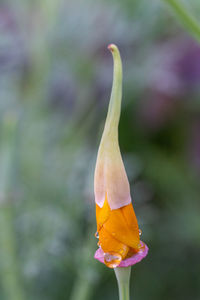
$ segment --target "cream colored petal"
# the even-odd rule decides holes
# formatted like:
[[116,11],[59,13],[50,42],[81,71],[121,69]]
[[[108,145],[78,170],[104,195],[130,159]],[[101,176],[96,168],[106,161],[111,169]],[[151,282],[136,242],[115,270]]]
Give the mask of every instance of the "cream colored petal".
[[122,159],[120,152],[119,146],[117,145],[112,151],[106,154],[105,167],[105,173],[106,189],[108,201],[109,204],[111,209],[117,209],[131,203],[130,189],[128,180]]
[[97,204],[102,208],[104,203],[106,191],[105,184],[105,160],[103,156],[99,152],[98,154],[97,161],[95,171],[94,186],[95,196],[95,200]]
[[121,61],[120,54],[117,47],[113,44],[109,46],[109,48],[113,55],[114,62],[113,79],[113,83],[110,101],[105,125],[98,153],[94,180],[95,200],[98,205],[102,208],[104,202],[106,193],[107,193],[108,202],[111,209],[117,209],[131,203],[130,189],[127,176],[125,170],[120,151],[118,141],[118,127],[120,115],[121,106],[122,88],[122,66]]

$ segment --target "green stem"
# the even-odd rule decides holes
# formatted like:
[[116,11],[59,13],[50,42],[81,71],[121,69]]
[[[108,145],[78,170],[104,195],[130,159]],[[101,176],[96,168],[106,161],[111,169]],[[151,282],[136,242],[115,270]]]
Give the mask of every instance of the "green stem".
[[166,2],[170,5],[173,10],[175,14],[179,20],[191,34],[192,35],[195,37],[198,42],[200,42],[200,25],[195,18],[194,18],[183,4],[178,1],[180,0],[163,0]]
[[86,242],[86,244],[81,247],[81,250],[78,250],[78,256],[81,257],[81,266],[79,263],[75,268],[75,269],[77,273],[77,277],[74,283],[69,299],[72,300],[86,300],[93,299],[92,295],[94,287],[98,279],[99,278],[95,275],[96,273],[96,265],[94,260],[91,260],[91,253],[95,251],[96,247],[96,244],[93,238],[91,238],[93,235],[94,229],[92,226],[92,231],[89,225],[89,230],[87,235],[89,238]]
[[121,268],[121,267],[119,268],[115,268],[115,274],[117,279],[119,292],[119,300],[128,300],[130,299],[129,288],[130,277],[131,271],[131,267]]
[[[6,300],[24,300],[25,298],[21,283],[19,276],[19,270],[17,258],[15,239],[13,227],[13,222],[12,209],[10,203],[1,203],[0,212],[0,225],[1,231],[0,229],[1,257],[0,261],[1,265],[1,282],[4,295]],[[8,199],[5,200],[8,202]]]
[[17,120],[16,116],[12,114],[7,114],[1,123],[1,127],[0,162],[0,170],[1,168],[0,177],[0,266],[1,284],[4,295],[6,300],[21,300],[25,299],[25,297],[20,278],[19,274],[19,270],[16,246],[16,243],[13,220],[13,206],[10,198],[11,194],[11,176],[13,164],[13,153],[15,138],[17,127]]

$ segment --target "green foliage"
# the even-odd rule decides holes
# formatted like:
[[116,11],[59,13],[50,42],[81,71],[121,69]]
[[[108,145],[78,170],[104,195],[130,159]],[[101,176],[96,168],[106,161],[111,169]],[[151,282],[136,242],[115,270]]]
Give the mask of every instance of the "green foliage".
[[[124,70],[124,84],[122,110],[119,134],[121,149],[131,184],[134,205],[142,233],[142,238],[150,248],[149,256],[142,262],[132,268],[132,299],[177,299],[199,299],[199,275],[200,225],[199,147],[200,109],[200,80],[199,69],[200,49],[168,13],[167,7],[158,1],[96,1],[31,1],[4,1],[0,7],[0,135],[0,177],[1,181],[0,202],[1,209],[0,218],[1,229],[0,244],[0,300],[40,300],[71,299],[84,300],[117,299],[117,284],[113,272],[92,258],[96,249],[95,230],[95,211],[93,189],[93,176],[96,156],[111,90],[112,74],[112,58],[106,48],[109,43],[116,43],[121,51]],[[13,131],[4,125],[10,118],[14,123]],[[199,1],[194,0],[195,10],[200,10]]]

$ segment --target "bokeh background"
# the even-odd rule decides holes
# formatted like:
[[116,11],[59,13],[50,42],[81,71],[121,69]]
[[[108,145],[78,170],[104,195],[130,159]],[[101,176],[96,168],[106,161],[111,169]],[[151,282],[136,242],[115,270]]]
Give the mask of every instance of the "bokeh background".
[[[14,0],[5,0],[0,3],[0,300],[84,300],[117,299],[117,286],[113,271],[93,259],[97,241],[94,236],[96,230],[93,185],[93,176],[97,151],[106,115],[112,82],[112,57],[106,46],[112,42],[118,45],[122,56],[124,72],[122,113],[119,131],[120,146],[130,182],[134,206],[142,233],[142,238],[150,248],[148,257],[132,268],[131,289],[132,298],[137,300],[200,299],[200,78],[200,47],[179,24],[165,3],[160,0],[104,0],[100,1],[86,0]],[[200,13],[200,0],[184,1],[197,18]]]

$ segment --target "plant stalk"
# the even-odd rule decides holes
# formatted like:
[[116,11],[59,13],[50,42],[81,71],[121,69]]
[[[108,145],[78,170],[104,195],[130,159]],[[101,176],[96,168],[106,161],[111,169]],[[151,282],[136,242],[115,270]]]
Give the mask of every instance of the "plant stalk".
[[7,114],[4,118],[1,123],[1,130],[0,135],[1,139],[0,150],[0,170],[1,168],[0,177],[0,271],[1,283],[2,291],[6,300],[24,300],[25,298],[24,291],[22,287],[18,263],[16,244],[16,240],[13,221],[13,206],[11,200],[11,176],[13,164],[13,153],[15,138],[17,127],[17,120],[15,115],[11,114]]
[[200,25],[196,19],[194,17],[187,9],[179,0],[163,0],[170,5],[174,13],[177,17],[179,20],[191,35],[199,42],[200,42]]
[[119,267],[114,269],[118,284],[119,294],[119,300],[130,300],[129,285],[130,281],[131,267],[127,267],[123,268],[121,267]]

